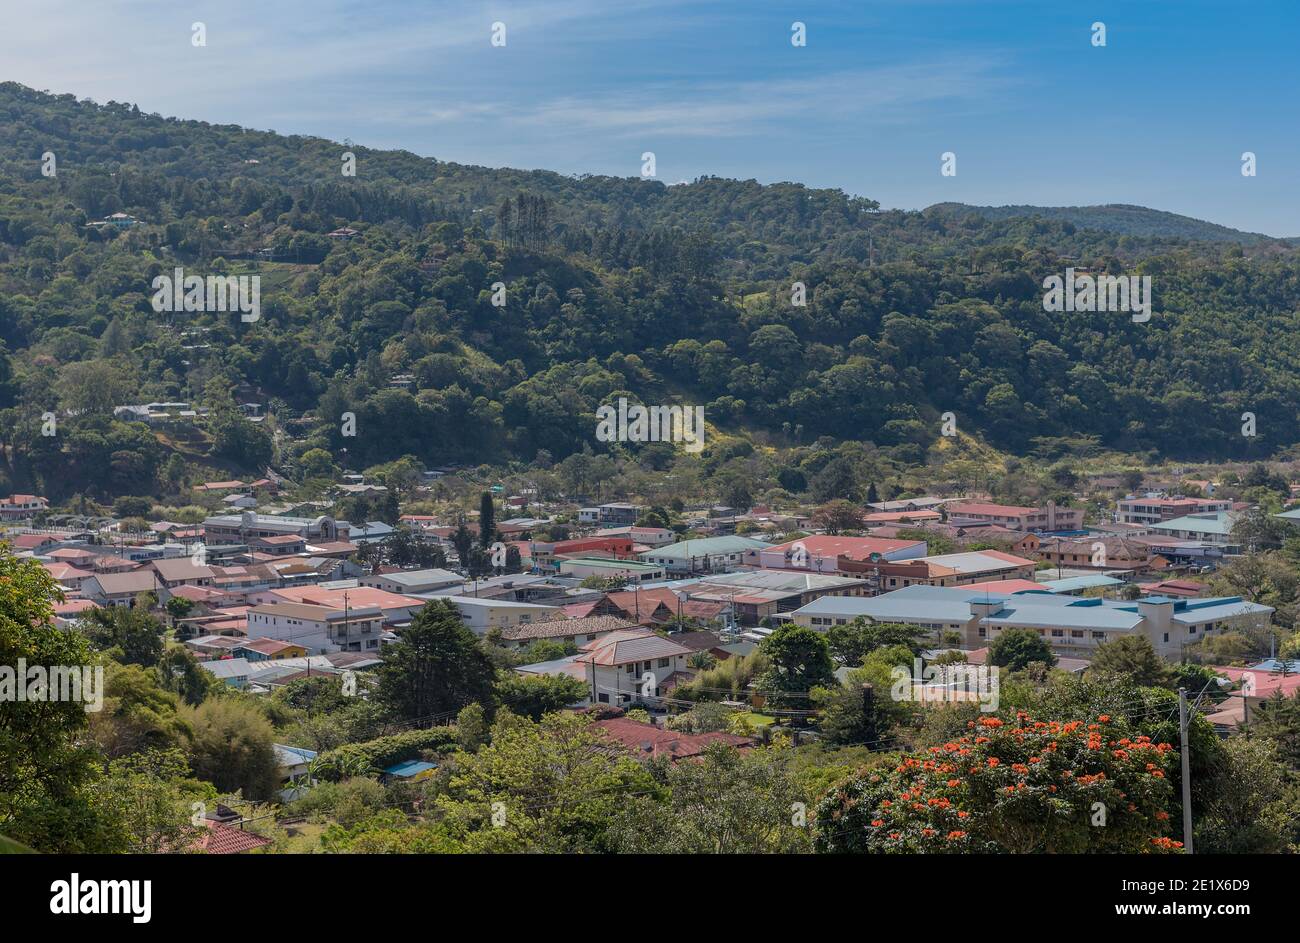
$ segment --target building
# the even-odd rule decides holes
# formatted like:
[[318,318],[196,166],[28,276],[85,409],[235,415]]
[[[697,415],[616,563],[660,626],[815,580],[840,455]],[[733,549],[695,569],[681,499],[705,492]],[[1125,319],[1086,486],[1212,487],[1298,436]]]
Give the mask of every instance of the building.
[[1047,537],[1043,538],[1036,553],[1040,560],[1062,567],[1093,568],[1101,570],[1127,570],[1134,571],[1165,568],[1169,562],[1153,553],[1150,545],[1139,540],[1116,536],[1102,537],[1066,538]]
[[756,570],[709,576],[679,588],[691,601],[708,602],[723,606],[725,612],[738,624],[752,626],[781,613],[791,612],[825,595],[870,595],[873,591],[870,582],[863,579],[791,570]]
[[155,572],[149,568],[122,573],[96,573],[82,582],[82,595],[103,607],[121,606],[134,607],[137,596],[143,593],[158,592],[162,587]]
[[1238,516],[1228,510],[1187,515],[1150,525],[1152,533],[1156,536],[1196,542],[1220,548],[1224,553],[1232,555],[1240,554],[1242,549],[1232,538],[1231,531]]
[[742,565],[758,565],[758,552],[771,546],[768,542],[742,536],[724,536],[682,541],[642,552],[638,556],[642,561],[663,567],[667,574],[677,576],[698,573],[725,572]]
[[939,555],[895,562],[857,562],[841,559],[840,572],[871,580],[878,592],[886,592],[914,585],[953,586],[997,580],[1028,580],[1033,578],[1037,565],[1036,561],[995,550],[981,550]]
[[269,638],[257,638],[240,642],[230,649],[232,655],[246,659],[251,662],[303,657],[309,654],[307,648],[302,645],[291,642]]
[[167,558],[150,561],[146,566],[154,571],[161,586],[169,590],[184,586],[210,586],[215,575],[213,568],[198,564],[195,558],[186,557]]
[[359,585],[377,588],[395,594],[427,593],[463,586],[465,578],[459,574],[440,568],[400,571],[363,576],[358,579]]
[[643,509],[640,505],[614,502],[600,505],[595,507],[581,508],[578,513],[578,520],[580,524],[595,524],[604,525],[609,527],[633,525],[639,517]]
[[923,557],[928,552],[925,541],[825,535],[811,535],[800,539],[763,548],[758,552],[759,566],[770,569],[805,569],[820,573],[839,573],[841,559],[858,562],[875,561],[894,561]]
[[322,516],[314,518],[284,517],[246,511],[240,514],[212,516],[204,520],[205,543],[210,545],[223,543],[246,544],[255,538],[266,538],[287,535],[294,535],[313,541],[334,541],[340,538],[338,526],[332,517]]
[[482,635],[495,628],[503,631],[524,623],[540,622],[561,617],[561,609],[557,606],[501,599],[456,595],[443,598],[457,608],[466,624],[477,634]]
[[592,537],[627,537],[635,544],[642,545],[653,548],[668,545],[676,539],[673,531],[667,528],[633,526],[627,526],[607,528],[595,531]]
[[917,624],[933,633],[958,632],[963,649],[981,648],[1007,628],[1026,628],[1039,632],[1060,654],[1084,656],[1102,643],[1133,635],[1147,636],[1158,653],[1166,658],[1179,659],[1185,646],[1213,634],[1267,626],[1274,610],[1233,596],[1191,600],[1156,596],[1134,601],[1118,601],[1030,591],[1005,595],[954,587],[912,586],[872,598],[824,597],[792,613],[791,621],[819,630],[847,623],[860,616],[874,622]]
[[640,759],[668,759],[674,762],[687,758],[698,757],[711,745],[721,743],[741,749],[752,747],[755,742],[752,738],[720,732],[689,734],[664,728],[625,717],[600,719],[593,724],[600,733]]
[[566,619],[560,618],[544,621],[522,622],[502,630],[500,634],[501,644],[508,648],[524,648],[536,641],[544,640],[567,644],[581,645],[593,641],[612,632],[637,628],[636,624],[610,615],[599,615],[582,618]]
[[378,606],[341,608],[291,603],[270,603],[253,606],[247,612],[247,630],[250,637],[290,642],[307,649],[309,654],[321,654],[338,651],[378,651],[383,630],[383,613]]
[[675,683],[674,675],[680,673],[689,674],[686,663],[693,650],[640,628],[613,632],[583,646],[583,652],[574,660],[586,667],[586,679],[592,703],[626,706],[632,704],[655,705],[662,689],[667,689]]
[[1014,531],[1048,532],[1081,530],[1083,526],[1083,509],[1056,506],[1052,501],[1043,508],[1009,506],[990,503],[954,503],[946,505],[947,521],[958,525],[981,522],[998,524]]
[[1122,523],[1143,525],[1160,523],[1190,514],[1208,513],[1232,509],[1232,502],[1227,500],[1216,500],[1204,498],[1157,498],[1141,497],[1121,499],[1117,504],[1117,522]]
[[635,584],[663,580],[667,574],[664,566],[640,560],[624,560],[586,557],[560,559],[557,563],[560,576],[584,579],[592,577],[621,580]]
[[30,519],[40,512],[47,511],[49,507],[48,500],[44,497],[27,494],[13,494],[4,498],[0,498],[0,520],[15,520]]

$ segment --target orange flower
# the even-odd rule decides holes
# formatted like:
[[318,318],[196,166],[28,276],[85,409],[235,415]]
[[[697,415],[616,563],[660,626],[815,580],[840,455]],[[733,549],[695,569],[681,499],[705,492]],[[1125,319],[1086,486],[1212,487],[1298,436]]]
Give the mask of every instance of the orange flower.
[[1103,714],[1098,716],[1097,720],[1101,723],[1107,723],[1111,720],[1110,715],[1106,714]]
[[883,820],[878,819],[872,821],[872,827],[879,827],[883,826],[884,822]]

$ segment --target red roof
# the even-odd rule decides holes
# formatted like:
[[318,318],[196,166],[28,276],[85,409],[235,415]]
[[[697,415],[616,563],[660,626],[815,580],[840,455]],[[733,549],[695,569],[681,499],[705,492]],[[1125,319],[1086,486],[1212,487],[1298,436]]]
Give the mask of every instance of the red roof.
[[1037,508],[1018,506],[1007,506],[990,503],[971,503],[967,504],[956,504],[948,506],[949,517],[960,517],[963,513],[968,514],[1003,516],[1018,516],[1037,513]]
[[[994,580],[962,585],[958,588],[965,590],[984,591],[1002,594],[1010,594],[1033,590],[1047,590],[1044,585],[1030,580],[1020,579],[1009,579],[1007,580]],[[984,554],[990,551],[979,551]]]
[[195,850],[199,850],[210,854],[234,854],[246,852],[272,844],[271,840],[247,831],[216,822],[205,821],[206,833],[196,838],[192,846]]
[[720,732],[689,734],[661,728],[654,724],[649,724],[621,717],[597,721],[595,725],[604,734],[638,755],[650,758],[665,756],[675,759],[697,756],[713,743],[723,743],[742,748],[751,747],[754,743],[752,738]]
[[872,553],[885,554],[925,543],[914,540],[893,540],[871,537],[834,536],[828,535],[813,535],[762,549],[763,553],[792,550],[796,544],[801,544],[809,554],[820,556],[841,556],[860,561],[868,559]]

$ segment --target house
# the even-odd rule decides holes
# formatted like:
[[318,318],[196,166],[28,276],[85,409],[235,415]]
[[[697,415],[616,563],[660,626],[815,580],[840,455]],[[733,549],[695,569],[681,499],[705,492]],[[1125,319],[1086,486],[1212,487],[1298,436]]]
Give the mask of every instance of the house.
[[287,641],[269,638],[256,638],[236,644],[231,650],[232,656],[244,658],[251,662],[304,657],[309,654],[307,648],[302,645]]
[[720,743],[742,749],[751,748],[755,742],[752,738],[720,732],[689,734],[664,728],[625,717],[599,719],[593,724],[599,733],[638,758],[647,760],[665,758],[674,762],[700,756],[708,747]]
[[247,685],[252,673],[249,660],[242,658],[222,658],[214,660],[200,662],[201,667],[217,679],[236,689],[244,689]]
[[162,587],[156,573],[151,569],[144,568],[130,572],[94,574],[82,582],[82,595],[103,607],[119,606],[134,607],[137,596],[143,593],[157,592]]
[[421,781],[432,777],[437,769],[437,765],[429,762],[417,760],[409,760],[386,767],[381,776],[381,781],[387,782],[394,781],[411,783]]
[[627,536],[581,538],[550,542],[532,542],[530,549],[533,564],[540,568],[558,569],[559,562],[566,557],[578,557],[585,556],[624,559],[634,557],[633,540]]
[[536,641],[544,640],[577,645],[588,643],[612,632],[637,628],[636,624],[608,615],[599,615],[572,619],[563,618],[515,624],[500,631],[501,644],[508,648],[524,648]]
[[634,504],[615,502],[600,505],[596,507],[581,508],[578,513],[579,524],[599,524],[611,527],[634,525],[644,509],[640,506]]
[[1167,566],[1167,562],[1153,553],[1149,544],[1119,536],[1076,538],[1046,537],[1042,539],[1037,551],[1039,559],[1057,566],[1137,571]]
[[1015,531],[1051,532],[1060,531],[1079,531],[1083,524],[1083,509],[1060,507],[1050,502],[1043,508],[977,503],[953,503],[945,506],[948,522],[958,524],[985,522],[999,524]]
[[54,622],[58,628],[69,628],[81,620],[87,611],[98,607],[89,599],[68,599],[62,602],[55,602],[53,606]]
[[290,586],[254,592],[249,596],[255,604],[284,602],[320,606],[338,610],[349,608],[376,607],[381,611],[386,624],[399,625],[409,621],[413,614],[430,602],[429,596],[395,594],[378,588],[361,586],[354,579],[302,586]]
[[183,586],[210,586],[216,574],[212,567],[198,564],[193,557],[181,557],[152,560],[146,566],[153,570],[157,577],[160,585],[170,590]]
[[1238,516],[1235,512],[1223,510],[1182,516],[1150,525],[1153,535],[1163,537],[1193,541],[1221,548],[1224,553],[1232,555],[1241,554],[1242,548],[1232,539],[1232,530]]
[[765,568],[794,568],[834,574],[838,572],[840,558],[858,562],[898,561],[923,557],[929,550],[924,540],[918,540],[822,535],[811,535],[800,539],[766,547],[758,551],[759,565]]
[[1202,596],[1208,591],[1208,587],[1203,584],[1191,580],[1177,579],[1170,579],[1151,584],[1146,584],[1139,587],[1141,592],[1145,595],[1151,594],[1185,598],[1196,598]]
[[874,590],[866,579],[814,573],[800,570],[757,570],[711,575],[677,588],[693,601],[709,602],[722,606],[727,620],[752,626],[781,613],[791,612],[824,595],[870,595]]
[[27,494],[13,494],[4,498],[0,498],[0,520],[9,521],[13,520],[30,519],[38,513],[49,510],[49,502],[45,497]]
[[967,588],[914,585],[875,597],[823,597],[791,614],[791,619],[798,624],[821,630],[847,623],[860,616],[874,622],[895,622],[919,625],[934,634],[959,632],[963,649],[982,648],[1006,628],[1027,628],[1039,632],[1058,653],[1084,658],[1101,643],[1132,635],[1145,636],[1162,657],[1179,658],[1185,646],[1215,633],[1256,630],[1268,625],[1274,609],[1231,597],[1190,600],[1155,596],[1131,602],[1030,591],[1003,595],[986,592],[973,593]]
[[223,497],[222,504],[229,508],[242,509],[249,509],[257,507],[259,501],[254,496],[247,494],[234,494]]
[[725,571],[747,564],[757,565],[759,552],[771,546],[768,542],[742,536],[724,536],[683,541],[641,552],[638,556],[642,561],[663,567],[667,574],[672,576]]
[[360,585],[377,588],[395,594],[429,593],[454,587],[458,588],[464,585],[465,577],[445,569],[437,568],[399,571],[362,576],[358,580]]
[[852,575],[872,580],[877,591],[884,592],[913,585],[953,586],[999,579],[1027,580],[1033,578],[1037,562],[995,550],[983,550],[931,556],[895,562],[855,562],[842,558],[839,571],[846,575]]
[[643,545],[651,548],[663,546],[674,542],[675,538],[674,532],[668,528],[642,527],[633,525],[601,529],[594,532],[592,536],[596,538],[609,537],[627,537],[635,544]]
[[210,545],[216,543],[246,544],[251,539],[293,534],[310,540],[329,541],[340,539],[339,526],[333,518],[324,515],[313,518],[283,517],[245,511],[236,515],[220,515],[206,518],[204,522],[205,542]]
[[1157,498],[1141,497],[1123,499],[1117,502],[1117,522],[1122,523],[1146,525],[1160,523],[1190,514],[1208,513],[1231,509],[1232,501],[1182,497],[1172,498]]
[[275,743],[273,746],[279,769],[281,785],[285,787],[280,794],[281,801],[286,802],[298,797],[300,790],[304,789],[312,783],[310,772],[312,762],[317,758],[318,752],[309,749]]
[[544,621],[559,617],[561,610],[558,606],[499,599],[459,595],[444,597],[446,601],[456,606],[466,624],[477,634],[482,635],[494,628],[504,630],[520,624]]
[[594,577],[605,579],[617,579],[632,583],[642,583],[665,579],[665,569],[660,565],[637,560],[619,560],[585,557],[560,559],[558,568],[561,576],[583,579]]
[[272,556],[289,556],[307,552],[307,539],[299,534],[281,534],[276,536],[264,537],[255,537],[249,540],[249,548],[257,552]]
[[40,555],[45,551],[55,546],[62,541],[62,537],[46,534],[15,534],[0,538],[5,542],[9,543],[13,550],[30,552],[35,555]]
[[296,603],[264,603],[251,607],[247,614],[249,636],[295,643],[315,654],[338,651],[379,651],[383,629],[383,612],[378,606],[357,606],[344,608]]
[[272,844],[271,840],[251,832],[222,823],[204,819],[202,823],[203,832],[192,843],[191,850],[199,853],[225,855],[251,852]]
[[78,592],[82,589],[84,582],[94,574],[90,571],[81,569],[65,563],[44,563],[43,567],[60,586],[69,591]]
[[586,680],[592,703],[620,705],[657,703],[661,689],[671,688],[675,682],[674,675],[691,673],[685,661],[692,653],[691,649],[643,629],[631,629],[613,632],[583,646],[583,652],[574,660],[586,666]]

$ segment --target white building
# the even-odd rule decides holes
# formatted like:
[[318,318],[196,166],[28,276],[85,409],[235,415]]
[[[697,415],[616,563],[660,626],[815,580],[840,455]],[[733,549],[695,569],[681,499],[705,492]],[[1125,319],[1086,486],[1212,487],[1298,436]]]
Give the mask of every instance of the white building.
[[384,615],[379,607],[336,609],[320,606],[290,603],[254,605],[247,613],[249,638],[269,638],[301,645],[314,655],[340,651],[362,652],[379,650]]
[[1157,596],[1130,602],[1036,591],[1001,594],[950,587],[916,585],[871,598],[824,596],[790,614],[795,623],[823,631],[862,616],[872,622],[916,624],[936,635],[950,630],[961,633],[963,649],[981,648],[1007,628],[1026,628],[1039,632],[1059,654],[1085,657],[1101,643],[1132,635],[1145,635],[1160,656],[1177,659],[1185,646],[1213,634],[1267,626],[1274,609],[1233,597],[1179,599]]
[[661,689],[673,685],[668,681],[674,673],[687,672],[686,659],[693,653],[690,649],[643,629],[613,632],[583,646],[583,653],[574,660],[586,666],[590,702],[620,706],[635,704],[656,705]]

